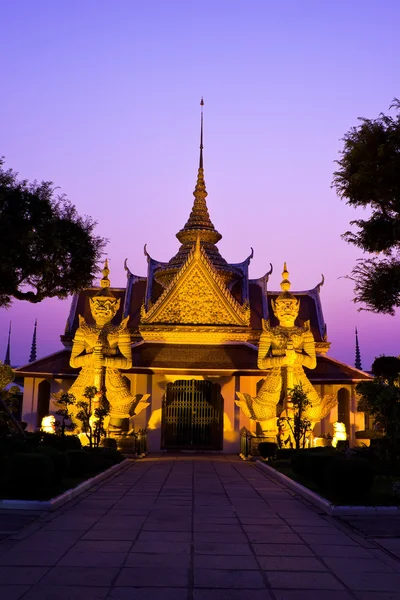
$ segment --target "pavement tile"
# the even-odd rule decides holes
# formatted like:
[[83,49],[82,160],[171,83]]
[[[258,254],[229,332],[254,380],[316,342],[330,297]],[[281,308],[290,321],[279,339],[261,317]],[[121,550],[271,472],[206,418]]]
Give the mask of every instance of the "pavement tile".
[[272,600],[272,597],[267,590],[254,589],[243,589],[239,590],[227,589],[193,589],[193,600]]
[[22,585],[35,584],[45,575],[48,570],[48,567],[40,566],[21,566],[17,567],[9,566],[0,566],[0,592],[3,585],[19,583],[17,585]]
[[131,567],[122,569],[116,581],[116,586],[154,587],[187,587],[189,583],[189,573],[188,569],[169,568],[158,567],[156,572],[152,567]]
[[57,566],[62,567],[121,567],[123,564],[127,555],[127,552],[104,552],[100,550],[92,550],[90,551],[74,549],[71,550],[57,562]]
[[252,556],[229,555],[201,554],[194,554],[194,568],[213,569],[219,569],[258,570],[259,568],[256,559]]
[[12,566],[46,566],[50,567],[55,565],[68,549],[66,548],[55,550],[40,550],[34,549],[21,551],[18,547],[12,549],[7,553],[1,556],[1,565],[3,566],[7,565]]
[[376,542],[383,547],[389,550],[390,551],[400,551],[400,538],[374,538],[375,543]]
[[192,523],[188,520],[189,521],[176,522],[172,522],[158,523],[160,522],[155,523],[146,521],[143,527],[143,531],[192,531]]
[[394,558],[386,552],[377,548],[373,549],[373,548],[369,550],[372,556],[378,559],[392,568],[396,572],[400,572],[400,561],[396,558]]
[[349,571],[351,572],[370,573],[391,573],[395,572],[392,568],[383,562],[375,558],[352,558],[349,560],[348,558],[330,557],[324,557],[323,559],[325,564],[336,574]]
[[72,549],[74,551],[90,552],[113,553],[126,553],[130,550],[132,546],[132,542],[128,541],[119,541],[111,540],[106,542],[95,540],[86,540],[88,541],[81,540],[83,541],[78,541]]
[[1,594],[1,600],[18,600],[30,589],[30,585],[2,585],[0,590]]
[[264,581],[262,576],[258,571],[244,570],[205,569],[201,569],[195,568],[194,573],[194,588],[209,588],[244,589],[264,589],[265,587]]
[[138,542],[153,542],[160,541],[191,542],[192,537],[192,533],[189,531],[164,531],[160,532],[156,531],[142,531],[139,535],[137,539]]
[[312,547],[316,555],[322,557],[332,557],[355,558],[371,558],[372,554],[366,549],[359,546],[327,545],[315,545],[315,543]]
[[355,595],[358,600],[400,600],[400,592],[370,592],[366,591],[362,592],[357,592],[356,590]]
[[303,533],[302,532],[301,536],[303,540],[307,543],[311,545],[330,545],[353,546],[358,546],[357,542],[348,536],[340,533],[328,535],[323,534]]
[[162,541],[151,541],[147,542],[143,541],[136,541],[133,546],[131,550],[132,553],[169,553],[173,554],[190,553],[190,543],[186,542],[178,542],[170,541],[172,542]]
[[299,557],[313,557],[314,555],[310,548],[304,544],[303,545],[297,544],[281,544],[277,543],[271,544],[260,544],[256,543],[258,544],[253,544],[253,548],[255,552],[258,556],[276,556]]
[[213,525],[218,526],[232,525],[239,526],[239,520],[235,517],[210,517],[208,518],[204,516],[195,516],[194,521],[195,529],[202,525],[208,526],[212,527]]
[[268,525],[252,524],[242,523],[243,530],[249,533],[254,533],[254,532],[262,534],[269,535],[273,532],[275,534],[281,533],[284,534],[293,534],[293,530],[287,525],[282,522],[278,522],[276,523],[272,523]]
[[56,566],[49,571],[41,581],[41,584],[59,586],[101,586],[110,586],[113,580],[117,574],[119,569],[110,567],[100,567]]
[[194,524],[194,531],[201,532],[212,532],[229,533],[242,532],[242,527],[236,522],[231,524],[208,522],[204,521],[196,522]]
[[290,526],[295,532],[300,534],[305,533],[309,534],[336,535],[340,533],[338,529],[333,527],[328,523],[325,525],[318,525],[314,526],[310,525],[302,525],[290,524]]
[[248,539],[253,543],[263,543],[261,542],[272,544],[278,543],[279,544],[302,544],[303,541],[300,537],[293,533],[286,533],[276,532],[272,530],[268,533],[262,532],[247,532]]
[[290,572],[290,573],[278,571],[268,571],[267,574],[268,581],[273,589],[277,588],[301,590],[317,589],[318,590],[339,590],[344,589],[344,586],[331,574],[327,572],[311,572],[307,571],[299,572]]
[[258,561],[262,569],[269,571],[327,571],[328,567],[316,558],[305,556],[307,557],[299,556],[294,557],[278,556],[259,556]]
[[247,543],[248,540],[243,532],[220,532],[198,531],[194,531],[194,542],[209,542],[236,543]]
[[91,527],[99,520],[100,516],[80,516],[78,512],[78,515],[74,516],[72,515],[67,517],[61,516],[51,521],[44,526],[42,530],[49,531],[86,531]]
[[239,517],[240,522],[244,525],[256,525],[260,526],[277,525],[285,525],[285,521],[277,516],[273,517],[274,516],[268,517],[259,517]]
[[171,554],[172,553],[156,554],[157,553],[150,554],[130,553],[127,557],[124,567],[146,567],[156,569],[161,567],[168,568],[173,568],[188,569],[190,566],[191,557],[189,553]]
[[[354,597],[351,593],[344,590],[317,590],[313,589],[291,590],[282,590],[274,589],[273,592],[276,600],[354,600]],[[381,600],[380,597],[372,599],[370,600]]]
[[336,575],[352,590],[366,591],[378,593],[383,592],[394,592],[398,593],[400,590],[400,574],[394,573],[386,573],[382,575],[376,573],[354,572],[344,572]]
[[98,529],[91,529],[82,536],[81,540],[92,540],[115,541],[129,541],[133,542],[138,536],[139,530],[127,530],[123,529],[119,530],[105,529],[106,530]]
[[140,529],[145,521],[146,517],[142,516],[126,516],[121,519],[121,516],[118,516],[110,518],[106,517],[103,518],[90,528],[93,530],[100,529],[104,530],[107,529],[114,529],[122,526],[128,530],[135,530]]
[[24,600],[102,600],[106,598],[108,590],[108,587],[86,587],[50,585],[41,585],[39,584],[31,588],[31,589],[24,598]]
[[183,588],[151,588],[129,587],[116,587],[111,590],[107,596],[107,600],[187,600],[188,591]]
[[249,544],[237,543],[239,544],[230,543],[196,542],[194,545],[194,551],[196,554],[237,555],[251,555],[251,550]]

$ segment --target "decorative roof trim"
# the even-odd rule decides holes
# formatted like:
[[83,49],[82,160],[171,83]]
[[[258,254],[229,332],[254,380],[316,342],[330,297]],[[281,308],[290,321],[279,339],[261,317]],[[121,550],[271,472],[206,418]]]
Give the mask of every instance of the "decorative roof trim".
[[201,262],[205,267],[208,273],[216,284],[227,302],[233,316],[241,321],[240,325],[249,326],[250,318],[250,308],[247,303],[244,305],[239,304],[227,288],[209,259],[205,251],[201,245],[199,235],[196,241],[196,245],[191,251],[186,261],[173,278],[169,285],[163,292],[156,302],[150,308],[147,312],[144,306],[141,321],[144,324],[148,323],[161,307],[167,299],[171,296],[177,285],[194,262]]

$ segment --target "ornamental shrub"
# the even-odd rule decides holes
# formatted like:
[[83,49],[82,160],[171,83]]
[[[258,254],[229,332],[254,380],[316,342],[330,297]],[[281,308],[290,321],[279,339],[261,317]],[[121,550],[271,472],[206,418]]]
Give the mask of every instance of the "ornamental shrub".
[[37,452],[35,453],[17,453],[9,457],[6,464],[5,475],[6,482],[5,486],[8,491],[20,495],[40,493],[45,488],[51,484],[54,472],[53,464],[49,457]]
[[103,471],[112,466],[121,462],[124,458],[122,454],[118,451],[112,448],[105,448],[101,447],[93,448],[87,447],[83,450],[90,456],[92,463],[93,467],[93,471],[97,473]]
[[297,452],[299,452],[294,448],[278,448],[276,451],[276,458],[279,459],[289,459]]
[[324,482],[324,473],[325,469],[329,463],[337,458],[340,454],[332,448],[326,448],[325,447],[297,451],[291,458],[291,466],[294,473],[298,475],[314,481],[317,485],[322,486]]
[[94,472],[94,462],[90,454],[84,450],[68,450],[66,454],[67,454],[69,462],[69,475],[73,477],[79,477],[83,475],[89,474]]
[[117,441],[115,438],[105,437],[101,439],[100,443],[100,447],[105,448],[109,448],[117,450]]
[[326,468],[324,479],[324,488],[333,496],[338,498],[343,502],[348,502],[361,501],[371,488],[374,480],[375,472],[370,463],[366,460],[358,458],[341,458],[331,462]]
[[42,433],[42,439],[41,443],[47,446],[50,446],[58,451],[77,450],[81,449],[81,443],[78,437],[74,435],[70,435],[62,436],[56,434],[46,433]]
[[276,455],[277,447],[278,447],[276,443],[274,442],[260,442],[258,445],[258,449],[261,457],[265,459],[269,459],[275,456]]
[[53,467],[53,476],[52,481],[55,483],[60,483],[68,474],[70,465],[69,460],[68,454],[65,452],[61,452],[50,446],[40,445],[36,452],[48,457],[52,461]]

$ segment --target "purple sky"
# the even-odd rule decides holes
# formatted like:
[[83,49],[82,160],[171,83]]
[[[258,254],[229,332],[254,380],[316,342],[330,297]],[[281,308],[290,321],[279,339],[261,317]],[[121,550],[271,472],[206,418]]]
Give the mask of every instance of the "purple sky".
[[[331,347],[330,356],[354,364],[354,328],[357,324],[364,368],[368,368],[376,355],[399,353],[399,318],[359,312],[352,302],[352,283],[344,278],[361,254],[339,237],[349,227],[349,221],[363,214],[347,207],[330,188],[341,138],[360,116],[375,117],[388,108],[394,96],[399,97],[400,53],[400,3],[396,0],[277,1],[267,0],[149,0],[143,3],[136,0],[1,0],[2,90],[0,96],[0,155],[23,178],[54,181],[83,214],[88,214],[98,221],[97,232],[108,238],[112,285],[125,286],[123,260],[127,257],[131,271],[145,276],[144,243],[153,257],[166,262],[180,245],[174,236],[189,217],[198,165],[199,99],[205,96],[205,172],[211,218],[223,237],[218,248],[229,262],[241,262],[254,246],[250,277],[257,278],[275,265],[269,288],[278,289],[283,261],[287,261],[293,289],[310,289],[325,275],[322,299]],[[38,317],[38,356],[60,349],[59,336],[63,331],[71,302],[50,300],[37,305],[15,302],[11,310],[0,310],[0,359],[4,359],[9,321],[13,320],[12,363],[21,365],[28,360],[34,321]]]

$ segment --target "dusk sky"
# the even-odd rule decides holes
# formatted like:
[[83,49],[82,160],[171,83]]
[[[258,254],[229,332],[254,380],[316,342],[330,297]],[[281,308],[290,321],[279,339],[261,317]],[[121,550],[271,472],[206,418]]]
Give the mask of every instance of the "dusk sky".
[[[228,262],[242,262],[254,247],[250,276],[257,279],[274,265],[269,289],[279,288],[283,263],[286,259],[293,290],[311,289],[326,275],[321,294],[332,357],[354,365],[354,327],[358,326],[363,368],[369,369],[375,355],[399,355],[399,318],[358,311],[352,300],[352,282],[345,278],[362,253],[340,239],[352,220],[366,214],[347,207],[330,187],[343,136],[360,116],[376,118],[380,111],[387,112],[394,97],[400,97],[400,0],[146,0],[0,0],[2,74],[0,100],[0,153],[21,178],[53,181],[79,209],[99,222],[95,232],[109,239],[106,251],[110,261],[112,286],[125,286],[124,258],[133,273],[146,276],[145,242],[150,255],[163,262],[171,259],[180,245],[174,234],[185,224],[191,208],[198,163],[200,99],[204,95],[204,161],[210,216],[223,238],[218,247]],[[9,321],[13,326],[11,356],[14,365],[27,363],[34,322],[38,318],[38,357],[58,350],[71,300],[51,299],[36,305],[16,301],[10,310],[0,309],[0,359],[4,360]]]

